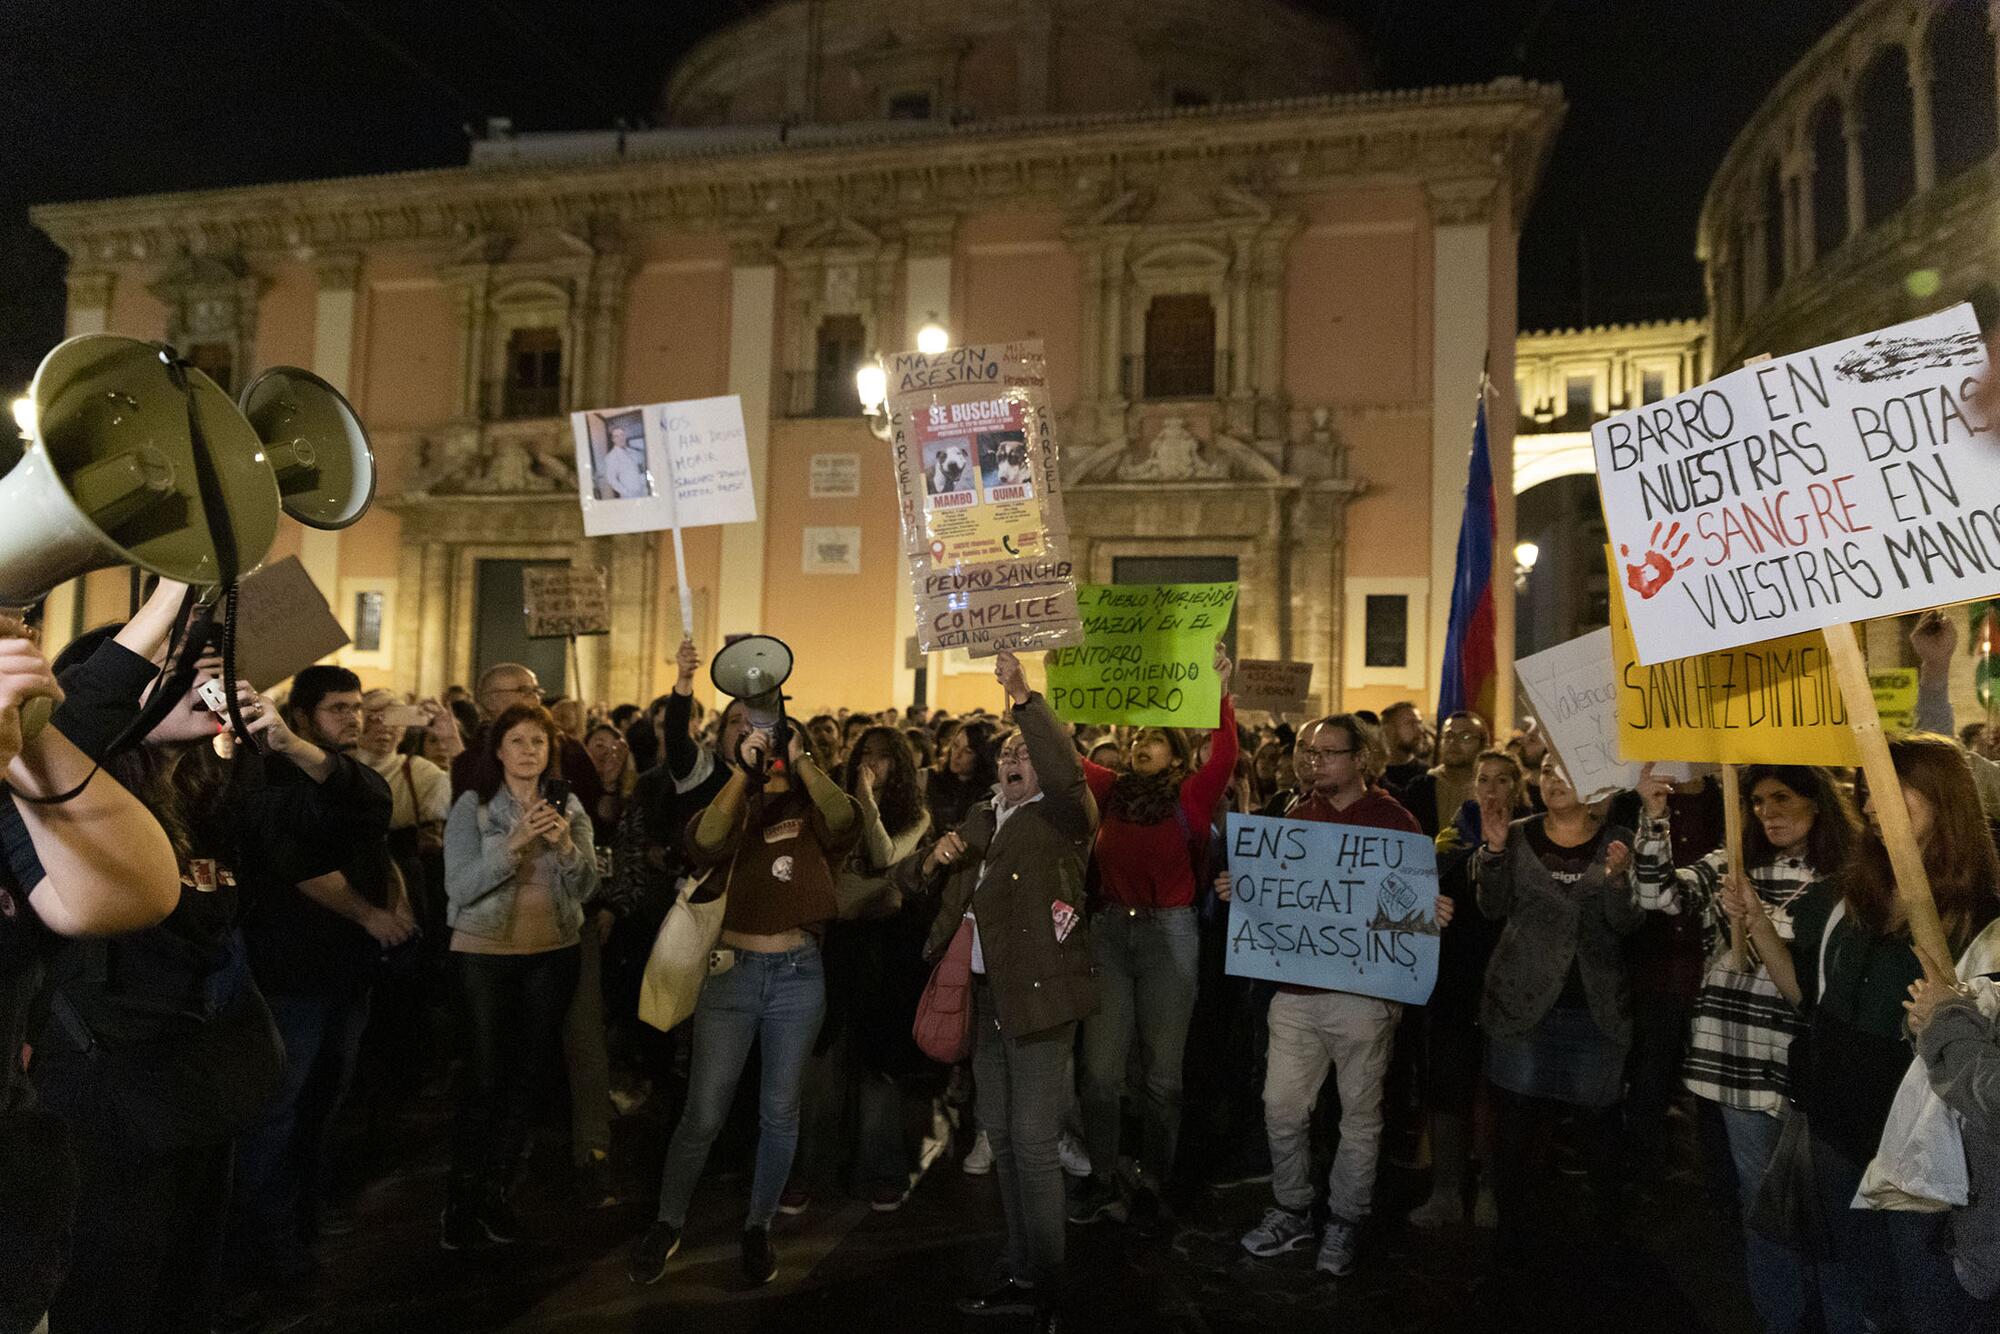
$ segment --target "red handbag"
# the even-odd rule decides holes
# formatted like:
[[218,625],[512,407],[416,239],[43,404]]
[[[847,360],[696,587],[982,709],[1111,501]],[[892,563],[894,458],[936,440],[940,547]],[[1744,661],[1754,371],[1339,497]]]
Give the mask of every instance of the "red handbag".
[[933,1060],[950,1066],[970,1057],[973,1045],[972,975],[971,968],[973,924],[970,918],[963,918],[946,951],[934,967],[918,1005],[912,1031],[918,1047]]

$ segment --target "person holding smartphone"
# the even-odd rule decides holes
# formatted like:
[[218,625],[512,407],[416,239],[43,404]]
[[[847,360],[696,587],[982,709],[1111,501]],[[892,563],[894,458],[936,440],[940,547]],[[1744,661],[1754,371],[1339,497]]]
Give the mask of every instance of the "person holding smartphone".
[[577,982],[584,905],[598,893],[598,870],[588,812],[563,779],[550,772],[560,744],[556,723],[540,704],[521,703],[505,708],[489,726],[467,790],[450,810],[445,839],[447,914],[460,981],[467,1072],[455,1125],[446,1205],[441,1220],[441,1246],[449,1251],[513,1243],[520,1233],[507,1199],[512,1170],[521,1158],[539,1077],[551,1066]]

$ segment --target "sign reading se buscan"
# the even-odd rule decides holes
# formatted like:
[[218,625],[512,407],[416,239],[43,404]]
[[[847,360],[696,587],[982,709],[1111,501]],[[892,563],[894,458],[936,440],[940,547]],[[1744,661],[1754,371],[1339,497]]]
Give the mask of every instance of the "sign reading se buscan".
[[1435,915],[1438,884],[1434,844],[1425,836],[1382,829],[1231,814],[1227,818],[1228,859],[1232,898],[1228,928],[1227,973],[1417,1004],[1427,1001],[1436,982],[1440,937]]
[[1230,583],[1174,585],[1078,585],[1077,604],[1082,616],[1084,641],[1080,646],[1052,648],[1045,657],[1049,703],[1059,718],[1072,722],[1182,728],[1213,728],[1219,723],[1221,691],[1213,666],[1214,644],[1223,636],[1235,604],[1237,585]]
[[1986,372],[1986,356],[1970,306],[1960,306],[1892,328],[1744,367],[1680,395],[1599,422],[1592,430],[1599,485],[1640,663],[1646,665],[1839,624],[1962,601],[2000,591],[2000,430],[1967,402],[1972,384]]

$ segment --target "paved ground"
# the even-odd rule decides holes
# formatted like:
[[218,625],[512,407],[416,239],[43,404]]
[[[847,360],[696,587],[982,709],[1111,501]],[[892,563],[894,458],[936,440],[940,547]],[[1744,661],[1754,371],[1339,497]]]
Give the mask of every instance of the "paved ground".
[[[633,1202],[601,1211],[581,1211],[564,1199],[560,1172],[537,1170],[517,1197],[530,1240],[506,1251],[463,1256],[438,1250],[436,1217],[442,1190],[442,1129],[436,1109],[419,1108],[408,1124],[417,1165],[380,1178],[359,1196],[357,1230],[328,1244],[327,1267],[308,1298],[301,1334],[502,1331],[512,1334],[642,1334],[699,1329],[703,1333],[956,1331],[966,1326],[951,1300],[982,1277],[1002,1238],[998,1193],[991,1179],[966,1178],[950,1158],[937,1163],[899,1213],[875,1214],[859,1203],[817,1205],[802,1217],[781,1219],[775,1237],[783,1267],[772,1286],[745,1292],[737,1276],[736,1236],[745,1178],[712,1173],[698,1198],[683,1251],[660,1286],[637,1289],[624,1277],[624,1246],[648,1219],[662,1127],[640,1114],[619,1124]],[[1270,1263],[1247,1258],[1235,1241],[1268,1202],[1264,1187],[1250,1186],[1203,1196],[1176,1224],[1149,1238],[1112,1223],[1071,1230],[1071,1267],[1078,1286],[1070,1328],[1102,1334],[1242,1334],[1272,1330],[1413,1334],[1510,1328],[1746,1334],[1755,1327],[1736,1274],[1734,1225],[1712,1214],[1686,1172],[1658,1194],[1631,1202],[1619,1236],[1580,1228],[1556,1243],[1557,1273],[1494,1280],[1490,1234],[1462,1228],[1427,1234],[1378,1220],[1355,1275],[1337,1283],[1312,1273],[1310,1251]],[[1421,1179],[1390,1168],[1384,1175],[1380,1219],[1398,1219]],[[1558,1200],[1575,1193],[1576,1183],[1552,1176],[1549,1188]]]

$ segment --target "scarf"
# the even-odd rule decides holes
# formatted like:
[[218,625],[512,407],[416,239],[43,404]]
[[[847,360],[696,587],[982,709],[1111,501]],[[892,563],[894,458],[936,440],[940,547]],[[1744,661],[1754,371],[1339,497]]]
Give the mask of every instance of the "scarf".
[[1156,774],[1144,776],[1129,772],[1119,773],[1105,802],[1103,812],[1105,820],[1116,819],[1139,826],[1156,825],[1172,819],[1184,773],[1170,769]]

